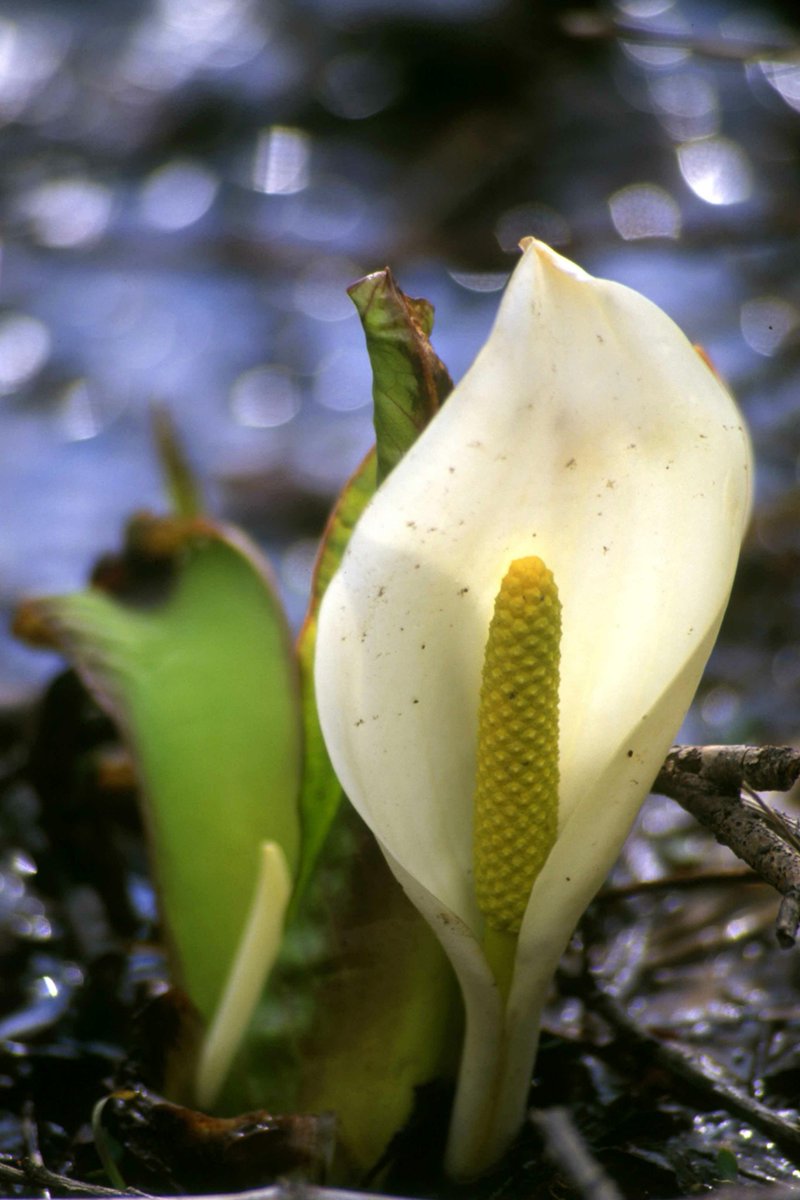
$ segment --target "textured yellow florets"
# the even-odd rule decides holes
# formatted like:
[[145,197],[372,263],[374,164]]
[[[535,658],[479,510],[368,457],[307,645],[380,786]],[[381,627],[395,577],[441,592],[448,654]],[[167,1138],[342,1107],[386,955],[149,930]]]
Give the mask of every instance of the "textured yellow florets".
[[480,699],[473,849],[477,900],[490,929],[518,933],[531,888],[556,839],[558,802],[558,708],[561,608],[553,575],[538,557],[529,557],[512,561],[497,596],[486,647]]

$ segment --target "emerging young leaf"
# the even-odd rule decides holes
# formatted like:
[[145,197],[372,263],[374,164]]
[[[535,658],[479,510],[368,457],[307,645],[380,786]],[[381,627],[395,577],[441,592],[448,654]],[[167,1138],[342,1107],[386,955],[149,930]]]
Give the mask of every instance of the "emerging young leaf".
[[396,285],[388,268],[360,279],[348,289],[362,322],[373,372],[374,419],[377,449],[377,480],[380,484],[403,456],[438,410],[452,388],[452,382],[446,368],[433,351],[429,339],[433,325],[433,307],[427,300],[409,298]]
[[410,447],[452,390],[451,377],[429,343],[435,313],[428,300],[408,298],[397,286],[387,268],[359,280],[348,289],[362,322],[373,372],[374,419],[378,444],[357,467],[341,492],[324,531],[316,563],[308,611],[298,640],[304,735],[303,779],[300,804],[303,832],[302,853],[292,910],[301,900],[342,797],[342,789],[332,769],[319,726],[314,689],[313,673],[318,609],[327,586],[337,570],[353,530],[377,486]]
[[204,510],[200,485],[191,467],[184,447],[169,409],[160,405],[153,405],[151,412],[152,429],[165,483],[171,499],[174,513],[177,517],[189,518],[200,516]]
[[373,1168],[392,1137],[409,1119],[418,1087],[437,1079],[452,1079],[461,1015],[453,974],[437,942],[393,878],[370,835],[348,805],[341,805],[342,793],[321,736],[314,692],[313,667],[319,606],[355,528],[376,487],[376,477],[388,474],[433,416],[451,388],[449,376],[429,344],[434,312],[428,302],[403,296],[386,270],[361,281],[350,290],[363,321],[374,377],[377,449],[366,456],[345,486],[330,517],[318,555],[308,612],[298,643],[302,685],[305,748],[301,800],[303,839],[301,861],[284,950],[256,1021],[248,1048],[246,1068],[259,1103],[266,1097],[308,1111],[335,1110],[340,1133],[334,1176],[340,1180],[357,1179]]

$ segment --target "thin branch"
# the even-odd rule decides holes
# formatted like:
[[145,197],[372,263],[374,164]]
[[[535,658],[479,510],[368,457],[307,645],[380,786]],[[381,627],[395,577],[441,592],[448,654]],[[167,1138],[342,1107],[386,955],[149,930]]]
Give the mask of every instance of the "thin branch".
[[[62,1189],[61,1194],[88,1197],[97,1197],[103,1200],[130,1200],[137,1197],[146,1200],[174,1200],[174,1197],[158,1196],[133,1189],[123,1191],[88,1183],[84,1183],[26,1163],[21,1168],[0,1162],[0,1180],[14,1185],[41,1186],[45,1180],[47,1187]],[[183,1200],[364,1200],[365,1193],[311,1185],[299,1180],[294,1180],[240,1192],[186,1197]],[[369,1193],[369,1200],[403,1200],[399,1197]]]
[[[702,1192],[706,1200],[762,1200],[796,1200],[800,1195],[800,1189],[796,1184],[781,1183],[767,1185],[763,1187],[755,1187],[748,1185],[731,1185],[727,1184],[710,1192]],[[697,1195],[690,1197],[684,1197],[679,1200],[697,1200]]]
[[757,884],[762,886],[764,882],[759,873],[749,869],[729,869],[694,871],[689,874],[677,874],[651,879],[632,880],[626,883],[606,885],[596,898],[594,903],[613,902],[648,893],[680,890]]
[[627,1043],[640,1060],[650,1060],[691,1086],[697,1093],[706,1097],[709,1108],[721,1108],[738,1116],[772,1140],[794,1162],[800,1157],[800,1125],[775,1112],[749,1095],[716,1061],[706,1054],[697,1055],[675,1043],[662,1042],[639,1025],[613,997],[599,987],[592,975],[582,981],[589,986],[589,994],[584,996],[585,1002],[614,1028],[620,1040]]
[[738,791],[745,784],[757,790],[789,791],[800,777],[800,750],[790,746],[719,745],[696,746],[673,746],[666,759],[664,769],[668,771],[679,769],[684,773],[697,775],[719,786],[722,791]]
[[776,923],[776,937],[783,949],[795,945],[800,918],[800,841],[795,823],[760,800],[741,797],[742,789],[789,790],[800,777],[800,752],[791,747],[712,746],[684,746],[671,750],[653,786],[653,791],[674,799],[701,823],[713,831],[718,841],[726,845],[782,896]]
[[622,1194],[591,1153],[567,1109],[558,1107],[548,1109],[534,1110],[528,1115],[543,1137],[546,1153],[570,1185],[583,1200],[622,1200]]
[[96,1184],[79,1181],[49,1170],[43,1163],[30,1158],[21,1160],[21,1166],[16,1166],[0,1161],[0,1181],[18,1186],[35,1187],[47,1194],[54,1189],[58,1195],[66,1195],[109,1198],[147,1197],[149,1194],[133,1189],[123,1192]]

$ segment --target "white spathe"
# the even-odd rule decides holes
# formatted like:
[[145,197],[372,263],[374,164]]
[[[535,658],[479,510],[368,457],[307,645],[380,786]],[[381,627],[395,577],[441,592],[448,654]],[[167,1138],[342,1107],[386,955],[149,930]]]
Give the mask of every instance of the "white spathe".
[[[505,292],[490,338],[443,408],[381,487],[360,520],[322,604],[317,644],[316,691],[322,727],[334,767],[349,798],[375,834],[400,882],[437,932],[459,976],[467,1011],[467,1029],[448,1152],[454,1174],[476,1172],[501,1153],[521,1122],[547,985],[572,930],[612,863],[693,697],[726,607],[751,500],[751,458],[748,436],[731,395],[672,321],[646,298],[621,285],[593,278],[540,243],[530,240]],[[483,929],[473,890],[471,835],[478,702],[483,655],[495,596],[512,559],[538,555],[554,573],[562,604],[559,838],[530,894],[508,1004],[503,1005],[479,945]]]

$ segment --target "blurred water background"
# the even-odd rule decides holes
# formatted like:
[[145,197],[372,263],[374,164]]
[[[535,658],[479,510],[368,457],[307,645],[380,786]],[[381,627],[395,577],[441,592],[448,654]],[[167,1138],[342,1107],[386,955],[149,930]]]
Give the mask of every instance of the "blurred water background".
[[[121,522],[134,508],[165,506],[148,427],[152,401],[169,405],[215,510],[245,524],[269,549],[294,621],[300,617],[319,530],[330,498],[371,442],[370,378],[360,327],[344,287],[359,276],[390,263],[403,289],[436,304],[435,346],[457,380],[486,335],[522,235],[539,235],[592,271],[633,285],[664,307],[707,352],[741,398],[757,442],[761,514],[754,536],[755,561],[796,564],[800,433],[800,12],[795,0],[624,0],[594,5],[512,0],[0,0],[0,606],[6,613],[20,596],[80,586],[97,552],[116,544]],[[778,620],[759,605],[758,651],[744,638],[722,649],[696,721],[699,739],[717,741],[736,727],[742,675],[758,673],[771,697],[762,723],[775,737],[791,737],[800,672],[796,571],[786,570]],[[0,637],[0,702],[29,696],[53,662]]]

